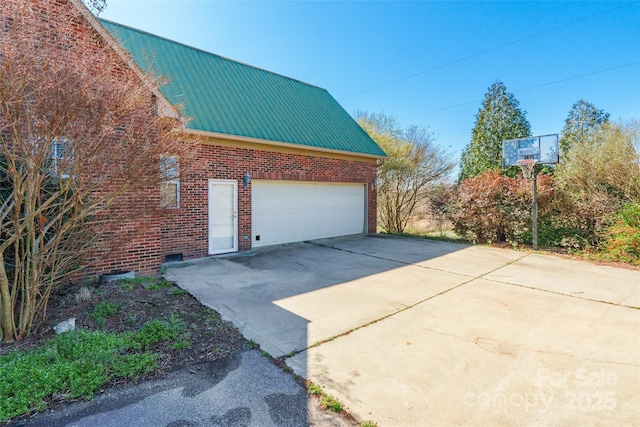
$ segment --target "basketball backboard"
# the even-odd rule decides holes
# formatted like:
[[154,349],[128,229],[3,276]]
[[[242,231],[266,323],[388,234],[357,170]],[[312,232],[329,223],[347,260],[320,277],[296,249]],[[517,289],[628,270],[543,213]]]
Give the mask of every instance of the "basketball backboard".
[[503,167],[520,165],[527,161],[533,160],[538,164],[553,164],[558,163],[559,159],[558,142],[558,134],[520,138],[503,141]]

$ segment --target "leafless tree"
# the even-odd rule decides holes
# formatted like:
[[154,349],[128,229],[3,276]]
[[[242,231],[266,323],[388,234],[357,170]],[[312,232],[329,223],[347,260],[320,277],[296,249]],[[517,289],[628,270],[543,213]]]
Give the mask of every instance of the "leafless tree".
[[107,5],[107,1],[105,0],[83,0],[83,2],[89,10],[91,10],[94,14],[98,15],[105,9]]
[[132,70],[68,2],[51,0],[3,0],[0,5],[0,339],[8,343],[28,335],[34,325],[43,319],[52,289],[64,282],[66,277],[82,269],[97,249],[114,243],[117,233],[107,233],[119,221],[139,214],[154,215],[159,207],[159,159],[163,156],[178,156],[183,164],[188,164],[195,141],[181,138],[184,121],[159,115],[157,101],[150,88],[158,88],[158,80]]
[[426,128],[419,126],[401,127],[394,117],[380,113],[375,114],[357,113],[355,118],[363,128],[381,147],[387,155],[383,164],[379,166],[377,175],[378,211],[381,226],[387,232],[402,233],[419,204],[426,202],[428,192],[448,177],[454,166],[451,155],[436,145],[432,134]]

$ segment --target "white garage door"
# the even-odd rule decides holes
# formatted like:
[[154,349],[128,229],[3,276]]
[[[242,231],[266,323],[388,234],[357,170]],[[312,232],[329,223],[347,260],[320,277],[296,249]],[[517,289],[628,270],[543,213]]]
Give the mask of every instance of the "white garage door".
[[252,246],[255,247],[351,234],[357,234],[365,232],[366,213],[365,184],[322,183],[308,182],[253,180],[252,185]]

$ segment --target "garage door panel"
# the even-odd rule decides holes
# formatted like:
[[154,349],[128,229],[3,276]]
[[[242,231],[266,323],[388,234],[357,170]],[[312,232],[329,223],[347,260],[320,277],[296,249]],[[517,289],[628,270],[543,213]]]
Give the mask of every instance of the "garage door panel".
[[254,247],[359,233],[364,232],[365,214],[365,185],[359,184],[315,183],[287,181],[266,181],[254,180],[252,184],[252,242]]

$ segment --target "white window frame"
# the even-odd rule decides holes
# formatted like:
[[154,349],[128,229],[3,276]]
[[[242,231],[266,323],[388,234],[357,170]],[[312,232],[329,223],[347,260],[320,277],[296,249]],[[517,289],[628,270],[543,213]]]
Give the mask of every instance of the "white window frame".
[[63,151],[66,147],[63,146],[69,146],[66,153],[65,153],[68,157],[69,167],[73,160],[73,145],[71,140],[64,138],[55,138],[51,141],[50,150],[51,150],[50,159],[52,163],[52,171],[55,176],[63,179],[67,179],[71,176],[68,171],[60,172],[59,167],[59,159],[64,159]]

